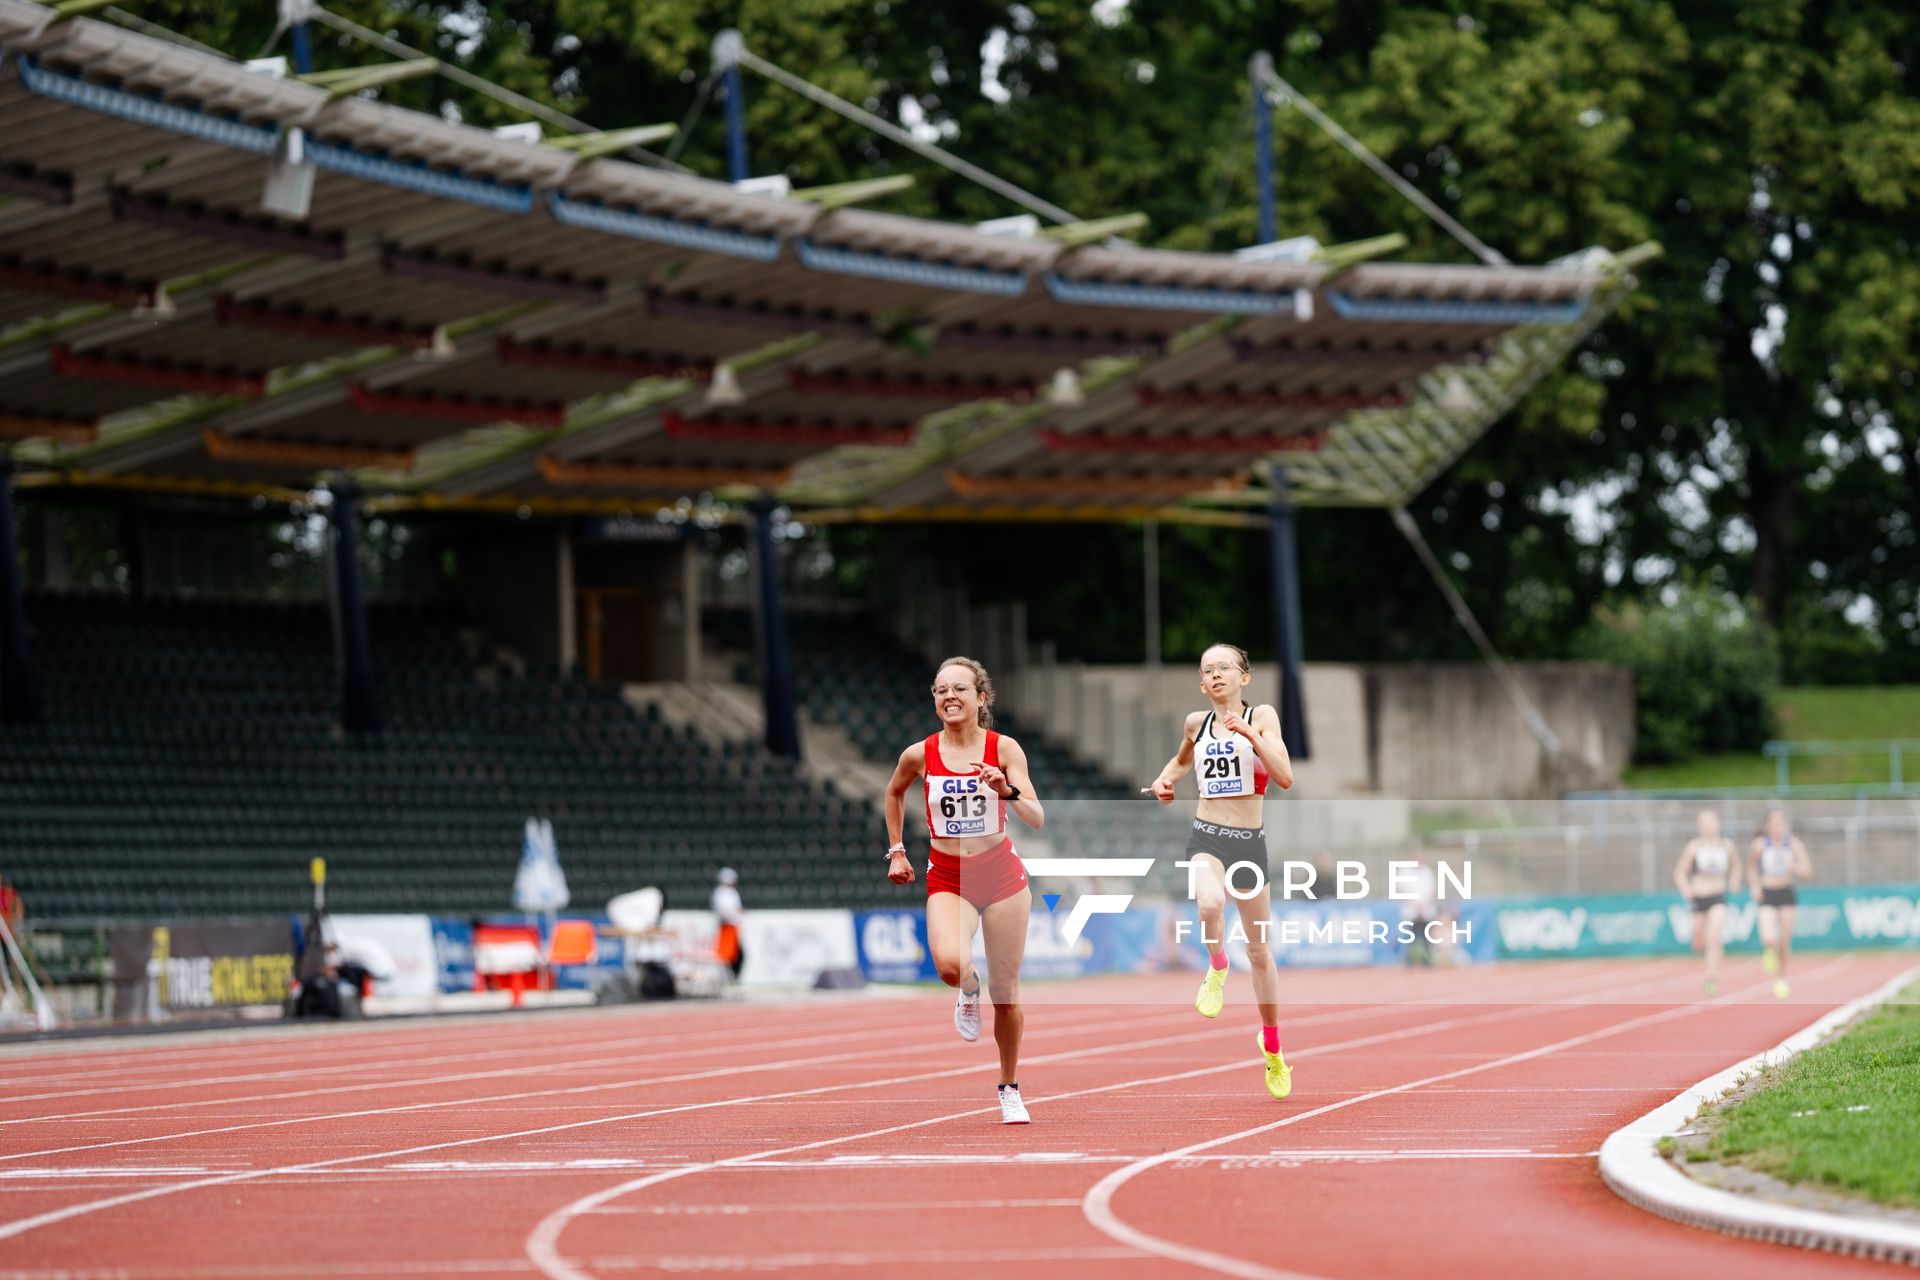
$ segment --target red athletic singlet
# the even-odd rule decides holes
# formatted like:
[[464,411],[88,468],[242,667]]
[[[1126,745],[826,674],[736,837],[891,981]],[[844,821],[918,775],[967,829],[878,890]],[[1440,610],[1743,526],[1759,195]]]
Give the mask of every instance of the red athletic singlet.
[[[939,753],[939,732],[926,738],[924,770],[928,828],[934,839],[959,839],[1002,834],[1006,828],[1006,803],[972,771],[954,772],[946,767]],[[983,762],[999,768],[999,734],[989,729],[986,733]]]

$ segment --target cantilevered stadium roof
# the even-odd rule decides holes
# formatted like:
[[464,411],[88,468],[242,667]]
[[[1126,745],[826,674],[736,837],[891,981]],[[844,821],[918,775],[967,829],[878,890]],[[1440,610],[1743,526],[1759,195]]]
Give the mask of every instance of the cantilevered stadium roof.
[[[1610,313],[1631,286],[1630,261],[1597,249],[1548,267],[1398,265],[1335,249],[1284,262],[1134,248],[1085,223],[1027,237],[740,189],[619,159],[602,147],[521,141],[299,81],[25,0],[0,3],[0,434],[43,483],[242,493],[302,489],[339,470],[393,502],[618,510],[743,487],[872,519],[996,513],[1107,515],[1264,500],[1271,467],[1283,466],[1300,503],[1396,505],[1423,486]],[[313,171],[310,207],[299,219],[264,211],[269,168],[295,160]]]

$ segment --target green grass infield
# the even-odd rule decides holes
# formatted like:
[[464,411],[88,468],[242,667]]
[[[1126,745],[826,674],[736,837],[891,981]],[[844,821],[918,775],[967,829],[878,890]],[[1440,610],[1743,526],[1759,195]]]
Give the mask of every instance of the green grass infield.
[[1737,1164],[1791,1183],[1805,1183],[1862,1197],[1886,1205],[1920,1209],[1920,983],[1916,983],[1838,1037],[1765,1072],[1758,1089],[1718,1113],[1708,1141],[1687,1156]]
[[[1859,741],[1915,737],[1920,720],[1920,685],[1786,688],[1776,694],[1777,736],[1787,740]],[[1642,789],[1712,789],[1738,787],[1772,787],[1777,778],[1775,761],[1761,755],[1759,742],[1749,751],[1673,763],[1631,766],[1622,776],[1626,786]],[[1891,778],[1887,751],[1864,750],[1858,753],[1793,759],[1790,778],[1794,784],[1854,785],[1887,783]],[[1902,774],[1910,786],[1920,781],[1920,759],[1905,760]]]

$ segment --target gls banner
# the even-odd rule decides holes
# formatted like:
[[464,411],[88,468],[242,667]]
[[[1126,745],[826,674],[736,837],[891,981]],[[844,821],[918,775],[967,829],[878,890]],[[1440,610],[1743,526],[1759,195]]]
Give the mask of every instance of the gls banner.
[[[1150,905],[1119,915],[1094,915],[1073,939],[1066,938],[1050,913],[1036,910],[1030,915],[1022,976],[1031,979],[1074,977],[1090,974],[1157,971],[1171,960],[1167,939],[1170,908]],[[928,945],[924,909],[855,912],[852,916],[859,968],[871,982],[938,982]],[[984,938],[976,934],[974,962],[985,972]]]
[[[1673,894],[1543,898],[1489,903],[1501,958],[1575,957],[1689,954],[1693,913]],[[1920,946],[1920,883],[1853,886],[1802,886],[1793,935],[1795,949],[1835,950],[1859,947]],[[1730,953],[1760,950],[1756,905],[1743,891],[1728,903],[1724,936]]]

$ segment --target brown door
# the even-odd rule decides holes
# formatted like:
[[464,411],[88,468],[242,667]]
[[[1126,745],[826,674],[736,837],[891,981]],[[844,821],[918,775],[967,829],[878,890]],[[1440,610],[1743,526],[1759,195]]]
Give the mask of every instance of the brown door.
[[588,677],[597,681],[642,682],[654,679],[654,621],[652,601],[640,589],[627,587],[586,588],[579,593],[579,630],[582,658]]

